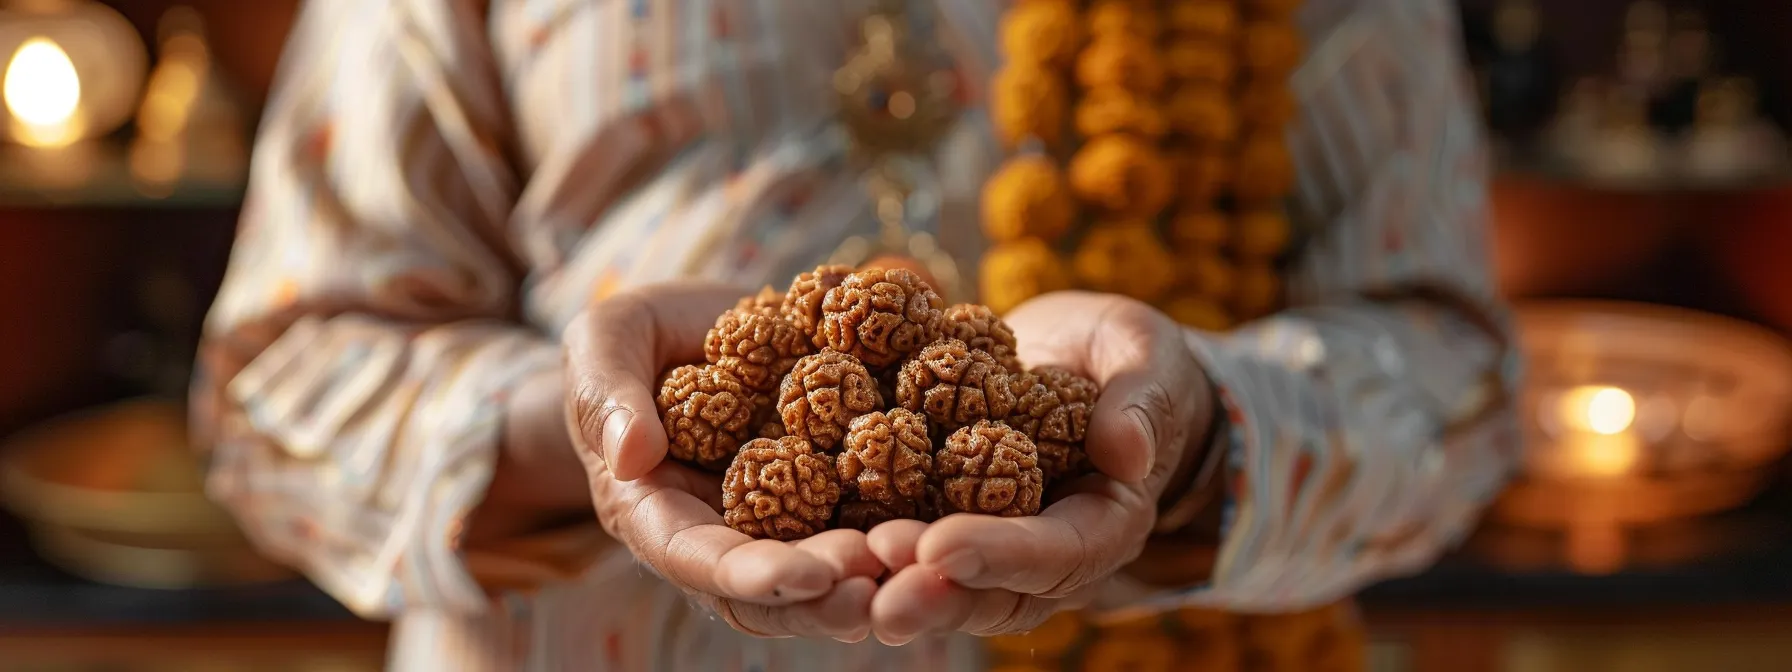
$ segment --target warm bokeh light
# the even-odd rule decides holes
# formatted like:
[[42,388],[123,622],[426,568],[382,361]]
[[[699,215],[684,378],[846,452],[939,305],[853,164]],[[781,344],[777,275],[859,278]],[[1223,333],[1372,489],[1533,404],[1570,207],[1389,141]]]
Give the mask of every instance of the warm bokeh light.
[[1635,422],[1637,405],[1633,396],[1624,390],[1608,386],[1587,386],[1573,389],[1563,396],[1561,408],[1564,424],[1577,430],[1603,435],[1616,435],[1628,431]]
[[0,96],[18,128],[20,139],[28,144],[50,146],[68,144],[79,137],[78,116],[81,94],[81,82],[72,62],[66,52],[53,41],[45,38],[34,38],[24,42],[9,60],[0,89]]

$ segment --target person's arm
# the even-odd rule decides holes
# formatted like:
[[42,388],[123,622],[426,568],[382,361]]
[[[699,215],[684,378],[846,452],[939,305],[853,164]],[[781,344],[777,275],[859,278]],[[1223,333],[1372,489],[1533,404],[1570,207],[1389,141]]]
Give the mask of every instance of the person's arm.
[[[209,316],[193,393],[196,442],[211,455],[210,493],[236,514],[251,538],[272,557],[295,565],[357,613],[375,618],[414,606],[460,611],[483,609],[487,598],[461,547],[466,516],[485,498],[501,454],[518,469],[537,468],[554,447],[515,444],[552,439],[527,430],[547,418],[561,435],[558,342],[517,322],[518,262],[502,241],[519,182],[506,156],[511,126],[476,4],[316,0],[303,5],[256,146],[250,188],[226,282]],[[581,472],[574,457],[571,488],[539,487],[512,503],[520,507],[586,503]],[[507,581],[526,571],[506,566]]]
[[1362,8],[1369,31],[1346,27],[1316,45],[1315,59],[1340,59],[1331,73],[1323,62],[1308,66],[1307,117],[1289,139],[1302,177],[1295,214],[1320,225],[1293,267],[1290,309],[1229,334],[1190,332],[1187,339],[1218,388],[1224,412],[1213,446],[1226,452],[1221,546],[1209,585],[1172,597],[1244,611],[1298,608],[1334,600],[1379,579],[1423,569],[1472,528],[1482,507],[1499,491],[1516,461],[1517,437],[1508,402],[1518,375],[1504,308],[1493,285],[1486,241],[1488,156],[1461,69],[1452,11],[1429,0]]

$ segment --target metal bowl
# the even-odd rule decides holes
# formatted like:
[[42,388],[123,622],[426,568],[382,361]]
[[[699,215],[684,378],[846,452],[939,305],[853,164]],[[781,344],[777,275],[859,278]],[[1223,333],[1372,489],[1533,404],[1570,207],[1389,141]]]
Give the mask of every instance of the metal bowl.
[[287,579],[293,574],[257,556],[229,515],[204,495],[202,468],[188,446],[184,411],[178,403],[139,399],[54,420],[11,441],[0,452],[0,501],[27,522],[35,546],[45,559],[73,573],[102,582],[142,587],[183,588],[251,583]]

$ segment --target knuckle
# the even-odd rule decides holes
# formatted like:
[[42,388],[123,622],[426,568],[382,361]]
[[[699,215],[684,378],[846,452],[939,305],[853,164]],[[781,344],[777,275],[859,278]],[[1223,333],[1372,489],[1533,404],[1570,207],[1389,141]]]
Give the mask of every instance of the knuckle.
[[1054,600],[1017,594],[1011,607],[1004,615],[989,626],[974,634],[981,636],[995,636],[1025,633],[1036,628],[1048,618],[1053,611]]
[[652,303],[636,292],[624,292],[605,299],[594,305],[590,311],[592,326],[602,332],[602,328],[641,324],[650,321],[652,316]]

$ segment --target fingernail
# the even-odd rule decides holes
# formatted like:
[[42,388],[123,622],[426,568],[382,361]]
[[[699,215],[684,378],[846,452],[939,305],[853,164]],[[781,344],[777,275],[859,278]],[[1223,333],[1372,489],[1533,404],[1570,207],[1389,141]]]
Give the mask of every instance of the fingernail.
[[980,575],[985,569],[985,563],[980,554],[974,550],[966,549],[949,554],[937,564],[937,569],[944,578],[959,581],[973,579]]
[[825,587],[810,586],[806,587],[784,584],[773,587],[772,592],[773,597],[782,600],[789,600],[799,602],[817,598],[827,593],[831,586]]
[[607,464],[613,469],[616,465],[618,452],[629,425],[632,420],[632,412],[623,408],[617,408],[611,412],[604,422],[601,453]]

